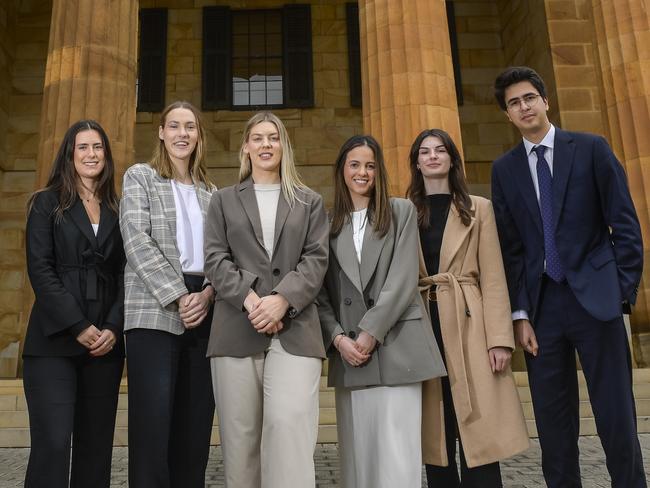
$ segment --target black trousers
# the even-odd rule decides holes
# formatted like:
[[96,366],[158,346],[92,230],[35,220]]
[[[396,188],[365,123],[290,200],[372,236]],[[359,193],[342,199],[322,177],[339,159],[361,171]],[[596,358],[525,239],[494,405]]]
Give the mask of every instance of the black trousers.
[[[65,488],[110,487],[110,482],[112,451],[119,386],[124,362],[123,358],[109,357],[95,358],[86,355],[73,357],[24,357],[24,387],[29,415],[31,447],[25,482],[27,488]],[[72,438],[72,466],[70,464]]]
[[597,429],[605,454],[612,488],[646,488],[646,483],[640,446],[637,435],[636,414],[632,386],[631,359],[627,337],[622,316],[607,322],[596,320],[582,307],[566,283],[559,284],[545,277],[535,327],[539,350],[537,358],[526,353],[526,359],[533,405],[542,453],[542,466],[545,480],[549,488],[581,488],[578,445],[579,427],[579,401],[575,354],[577,350],[586,380]]
[[206,354],[212,315],[211,311],[201,325],[180,335],[148,329],[133,329],[126,332],[128,384],[129,434],[129,486],[136,488],[196,488],[205,486],[205,472],[208,460],[212,425],[215,406],[212,389],[209,361]]
[[[471,468],[467,466],[462,443],[458,431],[457,421],[448,377],[441,377],[443,399],[445,435],[447,456],[450,463],[445,467],[425,464],[428,488],[456,488],[460,487],[467,488],[499,488],[503,486],[498,462],[488,464]],[[431,302],[430,307],[433,330],[443,359],[445,355],[437,307],[435,302]],[[458,436],[460,467],[460,480],[456,458],[456,440]]]

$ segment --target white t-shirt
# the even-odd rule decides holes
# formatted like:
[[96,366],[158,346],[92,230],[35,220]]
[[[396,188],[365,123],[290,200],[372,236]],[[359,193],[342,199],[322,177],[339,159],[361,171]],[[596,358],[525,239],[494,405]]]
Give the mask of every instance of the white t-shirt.
[[180,261],[183,273],[203,275],[204,263],[203,238],[204,224],[203,217],[194,185],[189,185],[171,180],[176,210],[176,240],[180,255]]

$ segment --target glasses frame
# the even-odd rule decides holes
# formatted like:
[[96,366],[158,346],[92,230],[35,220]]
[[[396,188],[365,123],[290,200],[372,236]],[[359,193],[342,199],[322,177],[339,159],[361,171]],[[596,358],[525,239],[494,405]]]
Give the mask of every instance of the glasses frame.
[[529,109],[536,106],[539,101],[539,99],[544,98],[540,94],[532,93],[528,93],[519,98],[515,98],[510,100],[506,103],[507,110],[513,110],[522,111],[524,102]]

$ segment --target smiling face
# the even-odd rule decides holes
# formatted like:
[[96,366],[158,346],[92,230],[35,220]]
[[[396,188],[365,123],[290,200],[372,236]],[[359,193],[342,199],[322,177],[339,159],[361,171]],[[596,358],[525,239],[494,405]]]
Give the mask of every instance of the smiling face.
[[79,178],[86,183],[99,180],[104,169],[105,163],[104,145],[100,134],[94,130],[85,130],[78,133],[75,138],[75,144],[73,156],[75,170]]
[[283,151],[278,130],[276,126],[272,122],[264,121],[253,126],[248,137],[243,149],[244,153],[250,158],[253,181],[260,182],[263,180],[267,181],[269,176],[275,176],[279,177]]
[[343,169],[343,178],[349,191],[352,202],[356,210],[362,209],[367,207],[375,181],[375,177],[376,165],[375,156],[371,148],[366,145],[362,145],[353,148],[347,153]]
[[[533,142],[539,142],[548,131],[550,124],[547,113],[549,108],[548,101],[540,96],[536,88],[528,81],[522,81],[509,86],[505,90],[506,114],[508,118],[515,126],[525,138]],[[524,101],[529,98],[528,102]]]
[[418,154],[418,162],[417,166],[425,179],[447,179],[451,168],[451,157],[443,142],[439,137],[433,136],[428,136],[421,142]]
[[175,164],[183,163],[188,165],[192,154],[196,147],[199,135],[196,118],[191,110],[184,108],[177,108],[170,111],[166,117],[164,126],[159,127],[159,137],[164,143],[166,149],[170,157]]

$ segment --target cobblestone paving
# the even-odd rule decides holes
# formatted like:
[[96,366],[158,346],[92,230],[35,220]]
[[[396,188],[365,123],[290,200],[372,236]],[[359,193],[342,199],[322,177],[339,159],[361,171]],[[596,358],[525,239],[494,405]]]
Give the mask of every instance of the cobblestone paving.
[[[523,454],[502,463],[502,476],[505,488],[529,488],[544,487],[541,469],[539,444],[535,439],[531,448]],[[611,486],[605,465],[603,452],[598,437],[580,437],[581,464],[583,477],[583,488],[605,488]],[[20,449],[0,448],[0,488],[18,487],[23,485],[24,475],[29,449]],[[339,472],[337,446],[330,444],[324,444],[317,447],[315,458],[317,477],[317,488],[331,488],[339,486],[338,482]],[[212,448],[206,476],[206,487],[212,488],[223,487],[223,466],[220,448]],[[112,487],[127,487],[127,448],[114,448]],[[646,473],[650,474],[650,434],[640,434]],[[423,477],[423,487],[427,487]]]

